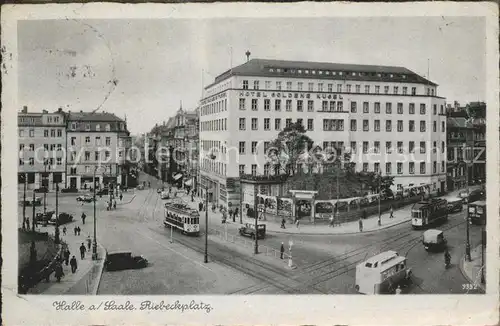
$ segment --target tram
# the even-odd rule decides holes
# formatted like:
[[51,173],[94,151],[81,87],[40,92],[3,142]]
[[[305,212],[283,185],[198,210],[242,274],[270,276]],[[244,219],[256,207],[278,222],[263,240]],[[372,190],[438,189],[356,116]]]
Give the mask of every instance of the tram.
[[422,228],[439,223],[443,223],[447,221],[448,217],[448,202],[444,199],[436,199],[434,198],[427,201],[422,201],[414,204],[411,210],[411,215],[412,227],[415,229]]
[[199,236],[200,228],[199,226],[200,218],[198,211],[194,210],[184,203],[174,202],[170,202],[165,204],[164,213],[164,227],[172,227],[187,235]]

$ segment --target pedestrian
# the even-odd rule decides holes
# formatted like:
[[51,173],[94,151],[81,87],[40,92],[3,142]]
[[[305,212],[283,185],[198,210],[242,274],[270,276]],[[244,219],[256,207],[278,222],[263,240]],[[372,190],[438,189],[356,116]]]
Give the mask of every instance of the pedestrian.
[[194,192],[192,192],[191,195],[191,202],[194,202]]
[[123,198],[123,194],[121,193],[120,193],[120,200],[121,202]]
[[388,218],[393,218],[393,207],[391,204],[390,209],[390,217]]
[[298,218],[296,221],[296,227],[299,228],[300,222]]
[[283,259],[285,247],[284,249],[284,244],[282,241],[280,249],[280,259]]
[[281,228],[284,229],[286,229],[285,225],[286,221],[285,218],[282,218],[281,224]]
[[200,200],[198,207],[199,205],[199,211],[201,212],[203,209],[203,204]]
[[26,218],[26,226],[27,230],[30,230],[30,223],[28,218]]
[[237,215],[238,217],[239,212],[239,208],[236,208],[234,212],[234,213],[235,219]]
[[71,269],[71,270],[73,274],[76,272],[77,268],[77,261],[74,255],[73,255],[70,261]]
[[65,265],[68,266],[70,254],[70,252],[68,248],[66,248],[64,252]]
[[333,227],[334,225],[334,218],[332,215],[329,220],[329,227]]
[[65,225],[63,228],[63,235],[66,235],[67,229]]
[[82,219],[82,223],[85,224],[85,222],[86,216],[84,212],[82,212],[81,219]]
[[151,185],[151,182],[149,180],[148,182],[148,186],[150,189]]
[[113,209],[117,210],[116,209],[116,204],[117,206],[116,199],[113,204]]
[[87,240],[87,245],[89,252],[91,248],[91,246],[92,241],[90,235],[88,235]]
[[85,247],[83,242],[82,242],[80,247],[79,250],[80,248],[81,259],[83,260],[85,257],[86,248]]
[[363,230],[363,221],[360,217],[359,222],[359,231],[362,232]]
[[74,230],[74,234],[76,237],[78,230],[76,226],[75,225]]
[[81,229],[78,225],[77,230],[77,234],[79,237],[81,233]]
[[381,226],[381,217],[379,214],[378,219],[378,226]]
[[58,262],[55,268],[55,276],[57,280],[57,282],[60,282],[61,279],[64,275],[62,264],[59,262]]

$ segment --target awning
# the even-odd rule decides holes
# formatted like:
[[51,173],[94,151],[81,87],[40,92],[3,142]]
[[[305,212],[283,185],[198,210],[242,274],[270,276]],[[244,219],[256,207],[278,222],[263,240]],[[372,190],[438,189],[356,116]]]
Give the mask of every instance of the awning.
[[178,173],[180,174],[176,174],[174,177],[174,181],[175,179],[176,181],[180,179],[182,176],[182,174]]
[[192,184],[192,179],[189,179],[183,183],[187,186],[191,186]]

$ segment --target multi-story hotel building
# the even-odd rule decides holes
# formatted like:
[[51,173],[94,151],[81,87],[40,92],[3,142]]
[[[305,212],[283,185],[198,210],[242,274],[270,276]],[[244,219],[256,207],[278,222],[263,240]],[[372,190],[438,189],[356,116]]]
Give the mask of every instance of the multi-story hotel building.
[[66,187],[88,188],[92,185],[95,172],[96,185],[101,185],[109,183],[122,184],[122,168],[125,161],[126,149],[129,134],[127,130],[126,122],[113,114],[105,112],[101,113],[82,112],[69,112],[67,115],[67,142]]
[[18,184],[21,186],[26,178],[28,189],[36,189],[42,187],[46,187],[50,190],[55,190],[55,184],[64,182],[65,178],[65,165],[64,154],[66,146],[66,134],[65,115],[60,108],[57,112],[49,113],[46,109],[41,112],[28,112],[27,106],[24,106],[22,110],[18,115],[19,149],[19,157]]
[[243,174],[263,174],[272,173],[266,163],[265,150],[282,129],[294,122],[302,123],[311,139],[322,148],[335,148],[352,152],[351,161],[355,163],[358,171],[380,171],[382,175],[394,176],[394,190],[407,186],[425,184],[436,190],[446,190],[446,116],[444,111],[445,99],[438,96],[437,85],[405,68],[376,66],[252,59],[246,63],[231,69],[216,77],[214,82],[205,88],[200,104],[200,185],[213,189],[208,197],[222,205],[239,203],[239,176]]

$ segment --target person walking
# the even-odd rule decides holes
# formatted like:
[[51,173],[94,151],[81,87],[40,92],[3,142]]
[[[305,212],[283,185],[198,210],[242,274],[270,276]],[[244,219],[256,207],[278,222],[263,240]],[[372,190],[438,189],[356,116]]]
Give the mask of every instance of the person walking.
[[298,218],[296,221],[296,226],[298,230],[300,223],[300,222]]
[[70,254],[70,252],[68,248],[66,248],[64,252],[64,255],[65,265],[68,266]]
[[66,235],[67,229],[65,225],[63,228],[63,235]]
[[381,217],[379,214],[378,218],[377,223],[378,221],[378,226],[381,226]]
[[77,230],[77,234],[79,237],[81,233],[81,229],[78,225]]
[[28,218],[26,218],[26,227],[29,232],[30,229],[30,223]]
[[74,235],[77,236],[78,230],[78,229],[75,225],[74,230]]
[[199,211],[201,212],[203,209],[203,204],[200,200],[198,207],[199,205]]
[[393,207],[391,204],[390,209],[390,214],[389,218],[393,218],[394,217],[393,214]]
[[86,215],[83,211],[81,217],[83,225],[85,225],[85,223]]
[[280,259],[283,259],[285,248],[284,249],[284,244],[282,241],[280,249]]
[[116,199],[113,204],[113,209],[116,210],[116,205],[117,207]]
[[284,229],[286,229],[285,225],[286,221],[285,218],[282,218],[281,224],[281,228]]
[[359,222],[359,232],[362,232],[363,230],[363,221],[360,217]]
[[124,194],[120,193],[120,198],[119,196],[121,202],[123,199],[123,195]]
[[91,246],[92,241],[90,235],[88,235],[87,238],[87,245],[89,252],[91,248]]
[[83,260],[85,257],[86,248],[85,247],[83,242],[82,242],[80,247],[79,250],[80,248],[81,259]]
[[64,274],[63,268],[61,262],[58,262],[55,268],[55,276],[57,280],[57,282],[60,282],[61,278],[65,275]]
[[72,273],[74,274],[76,272],[77,268],[77,261],[75,256],[73,254],[73,256],[70,261],[71,269]]
[[237,208],[239,207],[235,208],[234,214],[235,218],[238,216],[239,212],[239,208]]

